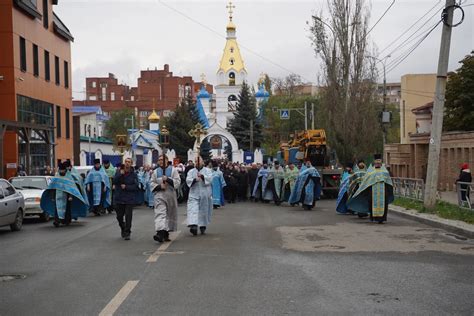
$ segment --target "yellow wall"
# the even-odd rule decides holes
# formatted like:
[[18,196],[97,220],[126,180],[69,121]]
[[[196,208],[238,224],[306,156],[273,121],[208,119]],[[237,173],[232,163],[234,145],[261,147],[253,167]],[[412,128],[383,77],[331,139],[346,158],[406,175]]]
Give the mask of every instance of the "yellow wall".
[[415,116],[412,112],[413,109],[423,105],[434,100],[435,87],[436,81],[436,74],[409,74],[402,76],[401,81],[400,115],[400,127],[401,143],[406,144],[410,143],[409,134],[412,133],[416,133],[416,121]]

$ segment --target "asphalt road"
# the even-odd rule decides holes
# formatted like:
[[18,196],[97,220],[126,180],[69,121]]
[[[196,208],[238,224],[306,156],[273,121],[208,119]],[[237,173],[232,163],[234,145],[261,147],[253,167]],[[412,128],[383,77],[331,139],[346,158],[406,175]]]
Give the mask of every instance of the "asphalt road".
[[[230,204],[216,211],[206,235],[193,237],[183,224],[179,226],[180,232],[171,243],[161,246],[152,240],[153,230],[152,210],[143,207],[135,209],[131,241],[122,241],[114,216],[89,217],[67,227],[54,228],[52,223],[41,223],[34,219],[28,219],[22,231],[13,233],[7,228],[0,228],[0,274],[23,274],[24,279],[0,282],[0,315],[91,315],[114,313],[118,315],[330,315],[337,314],[366,315],[377,314],[400,315],[474,315],[474,241],[389,214],[389,222],[383,225],[373,224],[355,217],[336,215],[334,211],[335,200],[320,202],[314,211],[304,211],[300,208],[248,203]],[[180,224],[185,220],[185,206],[180,206]]]

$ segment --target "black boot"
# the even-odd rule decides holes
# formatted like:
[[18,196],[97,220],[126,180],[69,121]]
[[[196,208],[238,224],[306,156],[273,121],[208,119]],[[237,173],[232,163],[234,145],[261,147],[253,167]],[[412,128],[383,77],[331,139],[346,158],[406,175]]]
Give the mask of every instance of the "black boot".
[[165,231],[161,230],[159,231],[157,231],[157,232],[153,237],[154,240],[161,243],[164,241],[164,236],[163,232]]
[[164,241],[167,242],[171,241],[169,238],[169,232],[165,230],[164,233]]
[[120,224],[119,222],[119,225],[121,229],[121,237],[124,238],[125,238],[126,235],[125,230],[125,226],[124,224]]
[[200,229],[201,234],[204,235],[206,230],[206,226],[201,226]]
[[195,236],[197,235],[197,225],[190,225],[190,233]]

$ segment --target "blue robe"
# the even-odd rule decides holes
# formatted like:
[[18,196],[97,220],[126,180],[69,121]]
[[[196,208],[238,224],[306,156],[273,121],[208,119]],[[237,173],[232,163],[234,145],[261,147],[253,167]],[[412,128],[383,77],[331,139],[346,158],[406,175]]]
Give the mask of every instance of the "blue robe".
[[347,206],[356,213],[365,214],[371,214],[373,218],[386,218],[386,206],[394,201],[393,188],[393,184],[389,173],[385,167],[377,168],[370,166],[361,183],[357,191],[349,200]]
[[[91,183],[92,189],[88,194],[89,198],[89,203],[91,207],[96,206],[101,206],[105,208],[109,207],[111,204],[111,192],[110,181],[107,175],[102,167],[98,171],[94,168],[89,171],[84,182],[85,187]],[[104,198],[102,200],[102,186],[103,184],[106,190],[104,194]]]
[[336,212],[342,214],[343,214],[347,213],[348,209],[346,203],[347,203],[348,195],[348,191],[351,181],[351,179],[349,175],[342,181],[342,182],[340,186],[339,192],[336,204]]
[[223,206],[225,201],[224,196],[223,188],[227,185],[224,179],[222,171],[218,170],[213,170],[212,173],[212,191],[213,205],[219,206]]
[[153,193],[151,189],[151,173],[149,172],[145,172],[144,178],[145,182],[145,200],[146,204],[150,207],[153,207],[154,205],[154,197]]
[[139,171],[138,173],[137,171],[138,186],[139,190],[137,192],[136,201],[137,205],[143,205],[143,204],[145,201],[146,182],[145,178],[145,174],[143,171]]
[[316,168],[312,167],[307,167],[300,169],[302,170],[299,175],[297,179],[295,184],[295,188],[290,196],[289,203],[292,204],[302,203],[305,206],[314,206],[315,201],[320,199],[321,190],[320,175]]
[[[193,225],[206,226],[210,223],[212,214],[212,190],[211,186],[212,178],[212,174],[211,169],[204,167],[199,171],[195,168],[189,171],[186,178],[186,183],[190,189],[187,206],[187,222],[188,226]],[[204,179],[197,181],[197,176],[198,172],[202,175]]]
[[67,198],[68,195],[72,197],[71,206],[71,218],[86,217],[88,213],[89,204],[85,195],[83,195],[70,175],[63,176],[65,177],[57,176],[53,177],[47,189],[43,192],[40,203],[41,209],[46,212],[51,216],[55,216],[55,211],[57,211],[58,216],[60,219],[64,219],[66,210]]
[[[264,169],[262,166],[258,172],[256,181],[253,190],[252,196],[256,199],[265,199],[265,195],[267,184],[269,172],[269,169]],[[267,200],[271,200],[271,196],[270,198]]]

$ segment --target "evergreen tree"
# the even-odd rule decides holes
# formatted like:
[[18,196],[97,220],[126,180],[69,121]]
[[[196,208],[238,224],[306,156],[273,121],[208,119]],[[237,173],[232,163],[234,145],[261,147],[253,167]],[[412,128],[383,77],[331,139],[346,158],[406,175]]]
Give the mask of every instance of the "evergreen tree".
[[176,108],[175,112],[170,117],[165,120],[162,124],[167,126],[170,133],[170,148],[174,149],[178,158],[182,161],[187,161],[187,154],[188,150],[193,148],[195,140],[196,139],[188,134],[191,129],[193,129],[198,120],[195,114],[195,108],[196,108],[191,96],[186,96]]
[[239,94],[235,112],[234,113],[234,117],[229,123],[228,130],[236,139],[242,149],[248,151],[250,148],[250,123],[253,119],[253,142],[254,148],[260,147],[260,144],[262,140],[262,128],[257,122],[256,100],[247,83],[244,80],[241,90]]
[[203,159],[203,160],[207,160],[211,158],[211,146],[208,137],[206,137],[202,142],[200,146],[200,154]]
[[[127,129],[131,127],[130,123],[129,125],[123,123],[127,121],[125,120],[132,117],[134,113],[132,109],[126,108],[120,110],[112,112],[110,118],[107,122],[105,128],[105,135],[113,141],[116,147],[116,135],[128,135]],[[137,123],[134,127],[136,128]]]
[[456,130],[461,131],[470,131],[474,130],[474,51],[473,51],[460,62],[463,65],[454,73],[450,74],[447,84],[446,89],[445,116],[444,129],[448,131],[452,131]]

